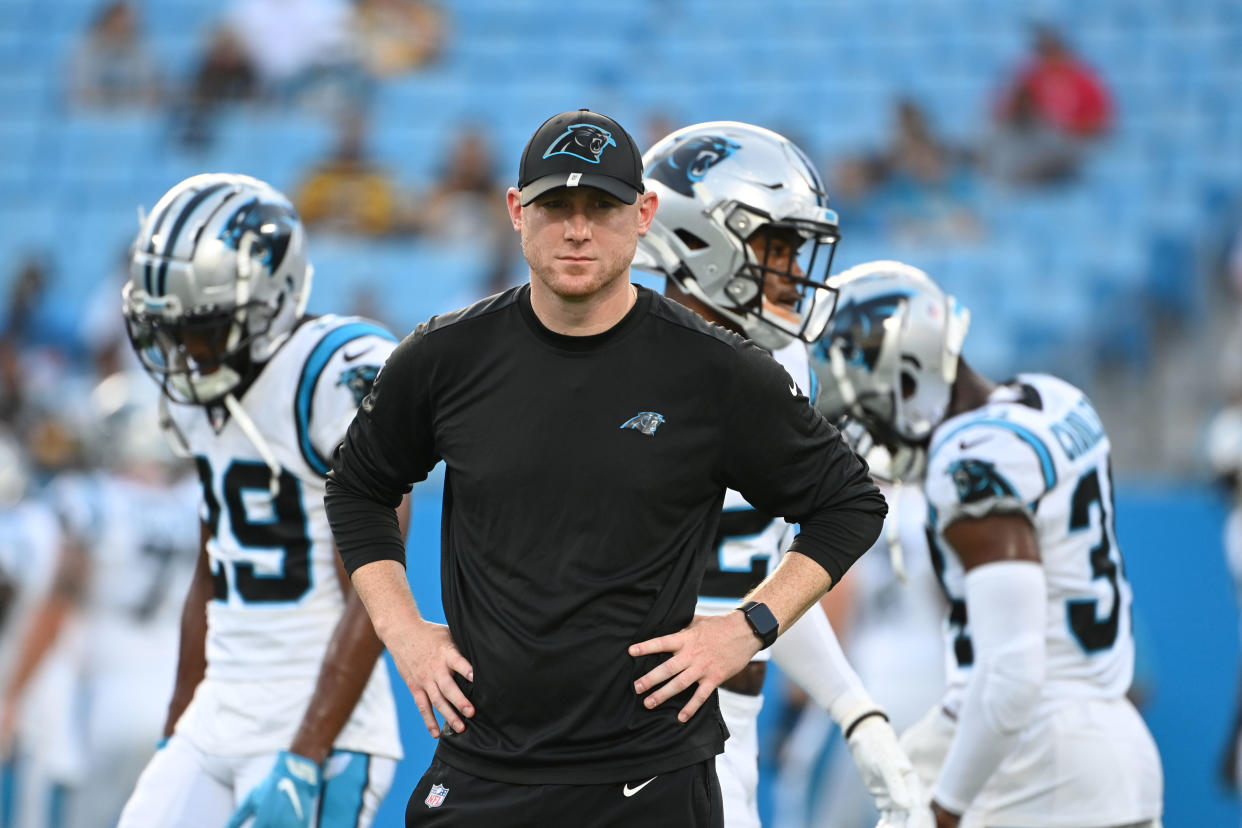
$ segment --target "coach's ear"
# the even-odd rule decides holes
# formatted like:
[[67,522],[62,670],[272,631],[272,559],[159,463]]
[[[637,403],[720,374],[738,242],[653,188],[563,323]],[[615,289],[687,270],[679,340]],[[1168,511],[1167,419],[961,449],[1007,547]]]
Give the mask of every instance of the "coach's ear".
[[654,218],[658,205],[658,196],[654,191],[649,191],[638,195],[639,213],[639,235],[643,235],[647,233]]
[[521,224],[522,206],[520,202],[520,195],[518,189],[514,187],[510,187],[507,191],[506,196],[507,206],[513,228],[517,232],[521,233]]

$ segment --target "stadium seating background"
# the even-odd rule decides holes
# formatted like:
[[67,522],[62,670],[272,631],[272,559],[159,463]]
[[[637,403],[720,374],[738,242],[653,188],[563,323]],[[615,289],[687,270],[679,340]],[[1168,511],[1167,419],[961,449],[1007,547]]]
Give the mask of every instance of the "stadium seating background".
[[[1242,7],[1234,0],[1115,0],[1006,3],[993,0],[764,0],[652,0],[567,6],[534,0],[460,0],[445,4],[452,35],[439,65],[379,89],[372,142],[377,157],[410,187],[429,184],[458,125],[484,125],[508,177],[527,134],[549,113],[586,105],[638,126],[655,113],[677,124],[724,118],[755,121],[790,133],[819,161],[876,148],[886,139],[893,96],[907,93],[926,105],[939,132],[963,143],[979,138],[998,82],[1025,53],[1027,21],[1036,17],[1057,23],[1115,91],[1119,119],[1114,133],[1094,150],[1081,183],[1031,196],[981,186],[974,205],[989,229],[983,240],[899,246],[844,226],[839,264],[899,257],[928,269],[975,311],[967,355],[994,377],[1033,367],[1058,373],[1091,389],[1102,370],[1144,371],[1163,344],[1160,331],[1190,336],[1212,312],[1211,245],[1227,230],[1242,179]],[[285,189],[328,150],[334,132],[327,121],[303,112],[244,107],[222,114],[217,142],[205,153],[187,153],[170,140],[168,116],[133,112],[79,114],[65,106],[62,70],[96,5],[86,0],[2,0],[0,18],[0,287],[7,283],[19,254],[44,250],[52,260],[57,311],[72,331],[92,290],[109,278],[135,226],[136,211],[185,175],[209,169],[254,173]],[[1166,826],[1238,825],[1238,805],[1215,788],[1214,767],[1234,691],[1238,657],[1237,616],[1220,550],[1221,506],[1210,491],[1158,472],[1128,479],[1119,502],[1119,529],[1138,600],[1144,658],[1152,667],[1155,697],[1146,712],[1166,761]],[[420,240],[373,242],[318,237],[310,243],[317,274],[312,310],[335,308],[363,284],[380,296],[399,330],[481,292],[487,264],[473,251]],[[170,80],[186,77],[221,6],[213,0],[148,0],[139,4],[144,31]],[[421,603],[437,606],[438,500],[434,486],[418,491],[410,574]],[[379,826],[401,824],[402,794],[419,774],[431,747],[408,705],[402,712],[410,750]]]

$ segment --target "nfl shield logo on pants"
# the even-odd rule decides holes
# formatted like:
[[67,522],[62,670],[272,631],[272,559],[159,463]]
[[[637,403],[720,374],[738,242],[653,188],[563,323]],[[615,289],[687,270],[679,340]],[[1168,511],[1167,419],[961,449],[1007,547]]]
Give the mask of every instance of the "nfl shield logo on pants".
[[424,803],[430,808],[434,808],[442,805],[450,789],[439,784],[433,784],[429,794],[426,798]]

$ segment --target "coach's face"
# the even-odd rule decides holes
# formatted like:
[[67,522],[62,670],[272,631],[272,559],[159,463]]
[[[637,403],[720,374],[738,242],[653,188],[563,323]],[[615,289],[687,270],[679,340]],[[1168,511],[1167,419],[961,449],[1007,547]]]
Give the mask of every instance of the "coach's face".
[[514,229],[520,233],[523,252],[534,278],[562,299],[584,299],[599,293],[627,274],[635,253],[638,237],[647,232],[656,211],[657,199],[654,193],[640,194],[634,204],[626,204],[604,191],[588,187],[550,190],[525,206],[521,206],[518,191],[512,188],[507,193],[508,207]]

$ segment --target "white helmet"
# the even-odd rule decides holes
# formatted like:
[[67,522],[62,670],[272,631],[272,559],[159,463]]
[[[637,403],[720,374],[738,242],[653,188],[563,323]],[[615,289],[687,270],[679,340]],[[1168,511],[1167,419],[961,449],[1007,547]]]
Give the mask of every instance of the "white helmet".
[[[656,143],[644,156],[645,186],[659,195],[659,207],[649,232],[640,238],[634,266],[660,272],[676,281],[680,288],[741,328],[748,337],[772,351],[797,338],[809,343],[819,338],[832,313],[835,297],[827,282],[838,234],[837,214],[827,207],[827,195],[818,172],[805,154],[788,139],[767,129],[739,122],[719,121],[684,127]],[[796,234],[798,274],[790,268],[778,270],[759,260],[747,240],[764,227]],[[800,297],[789,308],[765,296],[765,280],[769,275],[795,284]]]
[[923,444],[946,415],[969,322],[969,311],[940,289],[922,270],[896,261],[874,261],[850,268],[831,280],[839,292],[838,309],[821,340],[810,348],[811,365],[821,383],[816,405],[827,418],[834,419],[846,415],[857,419],[892,452],[904,446]]
[[96,386],[90,396],[91,421],[90,438],[95,461],[107,467],[118,470],[137,466],[170,467],[176,464],[177,457],[167,439],[161,424],[160,393],[140,371],[121,371],[107,377]]
[[205,404],[219,400],[240,384],[250,365],[266,361],[285,340],[305,310],[312,274],[306,258],[305,231],[290,201],[266,183],[244,175],[215,173],[193,176],[170,189],[143,222],[132,249],[130,278],[122,294],[131,343],[145,368],[173,401]]

